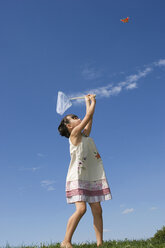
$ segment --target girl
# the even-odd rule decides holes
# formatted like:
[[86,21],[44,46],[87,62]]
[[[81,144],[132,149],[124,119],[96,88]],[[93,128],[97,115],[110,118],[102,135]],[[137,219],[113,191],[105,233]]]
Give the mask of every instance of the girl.
[[96,104],[95,95],[85,95],[86,107],[86,114],[83,120],[81,120],[75,115],[71,114],[64,117],[60,124],[58,128],[60,135],[69,138],[70,148],[70,153],[71,159],[66,180],[66,193],[67,203],[75,203],[76,210],[69,220],[67,225],[66,232],[64,240],[61,244],[61,247],[72,248],[71,240],[74,232],[80,220],[86,211],[86,201],[90,205],[93,216],[93,220],[95,232],[96,233],[97,245],[98,246],[102,245],[103,241],[103,229],[102,210],[100,202],[106,200],[108,200],[112,198],[110,190],[105,174],[102,161],[92,138],[89,137],[91,131],[93,116]]

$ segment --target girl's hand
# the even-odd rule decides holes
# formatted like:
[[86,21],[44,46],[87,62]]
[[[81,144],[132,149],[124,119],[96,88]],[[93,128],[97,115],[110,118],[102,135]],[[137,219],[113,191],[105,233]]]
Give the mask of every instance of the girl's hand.
[[95,100],[96,95],[95,94],[91,94],[90,97],[91,101],[92,101],[96,102],[96,98]]
[[96,98],[95,100],[96,95],[94,94],[89,94],[85,96],[85,100],[87,105],[88,105],[92,102],[95,102],[96,104]]
[[89,94],[85,96],[85,101],[88,102],[89,101],[90,103],[90,94]]

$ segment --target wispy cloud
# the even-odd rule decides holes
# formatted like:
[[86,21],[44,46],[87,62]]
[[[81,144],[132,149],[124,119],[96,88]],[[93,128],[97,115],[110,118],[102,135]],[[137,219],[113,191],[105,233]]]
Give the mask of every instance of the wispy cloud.
[[[133,90],[137,88],[138,88],[138,83],[140,80],[141,79],[147,77],[156,67],[165,66],[165,59],[161,59],[157,61],[152,63],[149,65],[145,66],[145,68],[137,71],[137,73],[126,76],[125,80],[117,83],[118,84],[111,83],[104,86],[99,87],[92,89],[90,89],[87,91],[75,94],[70,95],[69,97],[79,96],[89,94],[96,94],[97,96],[97,98],[109,97],[118,95],[120,93],[124,90]],[[94,79],[94,76],[98,76],[96,72],[91,68],[92,69],[87,68],[89,69],[84,70],[84,74],[89,75],[89,78]],[[81,100],[77,100],[73,102],[76,103],[74,104],[85,102]]]
[[41,186],[47,190],[48,191],[53,191],[56,189],[54,187],[55,181],[48,180],[45,180],[41,181]]
[[102,75],[102,70],[98,69],[95,68],[92,64],[88,63],[82,68],[82,75],[85,79],[90,80],[94,80],[101,77]]
[[155,207],[151,207],[150,210],[153,211],[158,209],[158,208],[154,206]]
[[21,167],[20,169],[19,167],[19,171],[29,171],[34,172],[40,169],[42,167],[28,167],[30,168],[25,167]]
[[153,64],[155,64],[155,66],[165,66],[165,59],[161,59]]
[[135,81],[134,83],[131,83],[125,87],[127,88],[125,89],[129,90],[137,88],[137,83]]
[[123,214],[127,214],[131,213],[135,211],[134,208],[129,208],[125,209],[122,213]]
[[126,82],[128,85],[136,82],[140,79],[147,76],[152,70],[152,67],[148,67],[142,71],[139,71],[138,73],[131,75],[126,78]]
[[[97,99],[99,97],[108,97],[118,95],[123,90],[132,90],[136,88],[137,88],[137,84],[140,79],[146,77],[152,70],[152,68],[151,67],[147,67],[147,68],[141,71],[139,71],[135,74],[127,76],[125,80],[125,81],[120,82],[114,85],[112,84],[106,85],[108,86],[100,87],[95,89],[91,89],[90,92],[97,95]],[[85,92],[86,94],[89,92]]]
[[43,158],[48,156],[42,153],[37,153],[37,156]]

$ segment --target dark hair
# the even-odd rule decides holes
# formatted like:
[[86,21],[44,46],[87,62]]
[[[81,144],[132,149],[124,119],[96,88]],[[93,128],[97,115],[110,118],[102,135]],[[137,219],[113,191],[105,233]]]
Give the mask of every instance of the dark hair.
[[65,136],[67,138],[71,137],[70,136],[70,134],[66,125],[67,123],[68,125],[69,121],[67,117],[69,116],[73,117],[71,116],[76,116],[72,114],[69,114],[65,116],[62,120],[58,128],[58,130],[61,136]]

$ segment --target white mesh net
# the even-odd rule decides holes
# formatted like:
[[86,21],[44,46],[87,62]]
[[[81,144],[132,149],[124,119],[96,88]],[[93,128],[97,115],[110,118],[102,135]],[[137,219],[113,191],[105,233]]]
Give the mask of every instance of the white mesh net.
[[57,102],[56,110],[58,114],[62,115],[72,104],[70,100],[63,92],[59,91],[58,93]]

